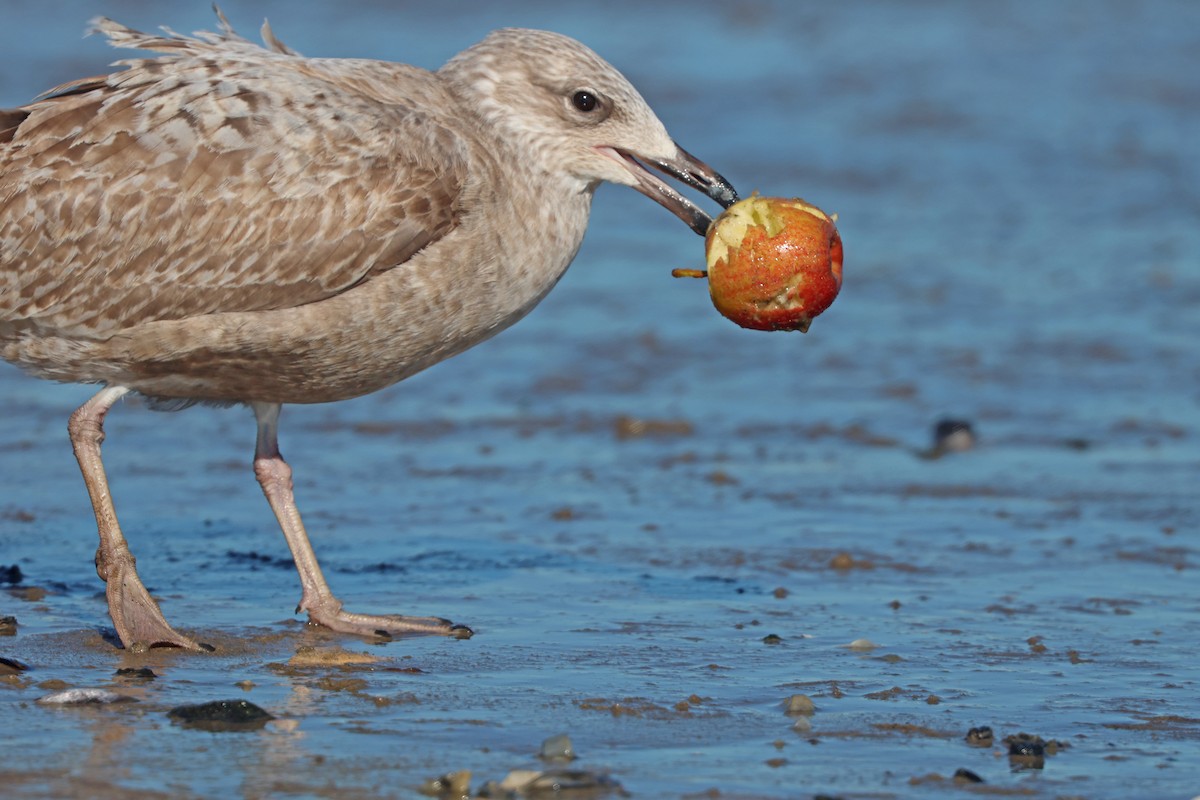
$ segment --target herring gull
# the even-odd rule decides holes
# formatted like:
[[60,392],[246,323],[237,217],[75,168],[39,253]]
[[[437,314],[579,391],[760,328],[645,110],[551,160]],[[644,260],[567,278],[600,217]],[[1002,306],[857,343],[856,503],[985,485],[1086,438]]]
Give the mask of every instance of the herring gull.
[[377,60],[305,58],[286,46],[264,25],[262,47],[238,36],[218,10],[219,32],[146,34],[101,17],[92,23],[114,46],[160,53],[116,63],[122,70],[61,85],[21,108],[0,109],[0,346],[3,358],[36,377],[103,387],[69,417],[69,434],[98,522],[97,572],[106,583],[110,616],[123,645],[208,648],[170,626],[141,581],[116,516],[101,458],[104,416],[121,397],[134,392],[168,408],[197,403],[250,405],[258,423],[253,469],[291,550],[303,589],[299,606],[314,624],[361,636],[432,632],[466,638],[472,630],[441,618],[348,613],[324,579],[293,499],[291,470],[280,454],[276,432],[282,404],[329,402],[373,393],[481,342],[525,316],[557,282],[581,246],[594,190],[603,181],[631,186],[665,206],[703,235],[711,217],[646,168],[652,167],[728,207],[737,195],[726,179],[676,145],[656,115],[626,78],[587,47],[563,35],[536,30],[502,29],[455,56],[437,71]]

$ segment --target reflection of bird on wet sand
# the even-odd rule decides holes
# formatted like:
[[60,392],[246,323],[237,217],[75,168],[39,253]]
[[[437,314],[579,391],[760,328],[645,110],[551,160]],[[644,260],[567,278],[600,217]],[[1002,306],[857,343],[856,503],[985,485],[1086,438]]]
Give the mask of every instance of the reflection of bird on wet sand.
[[158,51],[166,56],[121,62],[124,71],[65,84],[25,107],[0,111],[0,346],[4,358],[35,376],[104,386],[71,416],[69,430],[99,525],[98,573],[106,582],[110,612],[122,643],[198,648],[196,641],[172,629],[142,584],[117,520],[100,457],[103,417],[120,397],[136,391],[167,407],[199,402],[249,404],[258,420],[255,473],[288,541],[302,582],[301,608],[316,622],[342,632],[370,635],[428,632],[468,637],[470,630],[439,618],[354,614],[344,610],[322,576],[293,499],[291,473],[276,444],[280,405],[334,401],[378,390],[476,344],[519,320],[550,290],[573,258],[585,232],[593,190],[602,180],[632,186],[658,201],[703,234],[710,218],[644,168],[649,164],[729,206],[737,196],[722,177],[675,145],[656,116],[622,75],[581,44],[557,34],[517,29],[497,31],[435,72],[381,61],[301,58],[264,29],[265,49],[236,36],[222,17],[221,33],[146,35],[101,18],[95,25],[115,46]]

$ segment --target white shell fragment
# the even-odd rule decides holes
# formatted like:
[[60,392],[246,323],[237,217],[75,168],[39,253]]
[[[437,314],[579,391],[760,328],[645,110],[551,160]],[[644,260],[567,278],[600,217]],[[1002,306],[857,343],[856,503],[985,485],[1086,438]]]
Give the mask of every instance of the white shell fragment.
[[47,705],[95,705],[128,702],[136,702],[135,698],[98,688],[73,688],[52,693],[36,699],[37,703]]

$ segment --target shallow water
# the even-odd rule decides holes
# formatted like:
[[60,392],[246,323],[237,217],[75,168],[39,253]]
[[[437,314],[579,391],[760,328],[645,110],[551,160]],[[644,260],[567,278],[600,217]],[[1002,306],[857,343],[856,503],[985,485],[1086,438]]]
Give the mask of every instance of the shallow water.
[[[1200,672],[1196,669],[1200,438],[1200,158],[1200,6],[1183,2],[728,4],[464,4],[451,25],[424,4],[343,3],[297,13],[281,2],[228,4],[225,11],[247,35],[266,14],[280,37],[306,54],[398,58],[431,67],[502,24],[553,28],[583,39],[630,75],[678,139],[748,193],[798,194],[838,214],[848,256],[844,294],[807,336],[742,332],[712,311],[702,283],[672,280],[670,268],[699,264],[701,243],[670,215],[624,188],[600,190],[587,243],[565,280],[526,321],[479,348],[375,396],[330,406],[285,409],[282,436],[309,528],[334,588],[353,609],[443,614],[477,629],[473,640],[410,639],[382,644],[321,634],[288,615],[299,594],[286,549],[249,470],[254,424],[244,408],[153,414],[128,403],[110,416],[105,454],[118,508],[144,577],[171,620],[219,648],[212,656],[117,650],[91,560],[95,528],[64,430],[67,414],[91,393],[0,372],[7,424],[0,432],[0,564],[18,564],[25,578],[0,604],[21,626],[0,651],[30,668],[0,681],[0,794],[40,797],[413,797],[426,779],[471,769],[474,786],[518,768],[544,769],[535,752],[548,735],[570,733],[582,768],[610,776],[635,797],[923,797],[971,790],[949,781],[960,767],[978,773],[991,793],[1037,797],[1189,797],[1200,793]],[[206,6],[165,11],[156,3],[73,3],[42,11],[33,4],[2,4],[0,106],[17,104],[55,83],[102,70],[114,53],[78,31],[98,11],[139,27],[210,28]],[[255,733],[205,733],[170,724],[165,712],[177,704],[248,698],[282,719]],[[1042,769],[1013,770],[1004,747],[968,748],[963,735],[978,724],[1067,743]],[[972,451],[926,459],[932,425],[944,415],[972,421],[980,440]],[[114,688],[139,703],[52,709],[32,701],[65,686]],[[303,646],[371,654],[369,665],[288,666]],[[807,731],[781,705],[795,693],[816,701]],[[150,666],[160,677],[143,684],[112,674],[122,666]]]

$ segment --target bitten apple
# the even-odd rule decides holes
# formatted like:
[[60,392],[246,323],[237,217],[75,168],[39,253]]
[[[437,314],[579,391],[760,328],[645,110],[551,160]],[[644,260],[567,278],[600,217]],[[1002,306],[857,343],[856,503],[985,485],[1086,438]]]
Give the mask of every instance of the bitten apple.
[[758,330],[808,330],[812,319],[827,309],[836,298],[842,282],[843,246],[833,218],[802,200],[754,195],[729,207],[709,228],[706,239],[707,274],[711,296],[717,311],[740,326]]

